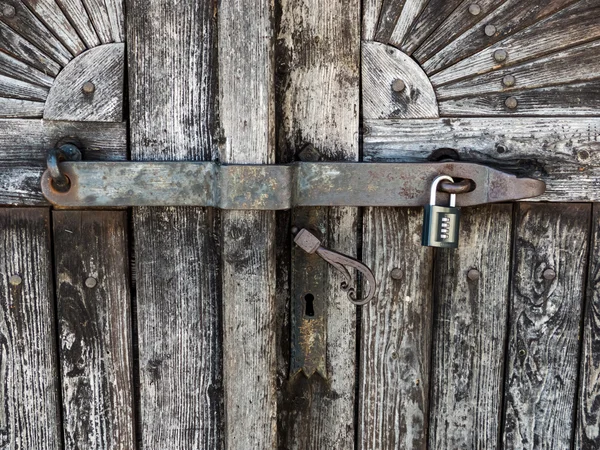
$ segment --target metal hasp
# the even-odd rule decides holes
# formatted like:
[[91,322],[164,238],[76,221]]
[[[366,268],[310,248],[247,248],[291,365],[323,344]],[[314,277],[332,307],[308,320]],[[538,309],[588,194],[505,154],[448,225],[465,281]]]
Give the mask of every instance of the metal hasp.
[[386,206],[409,207],[426,205],[429,199],[429,188],[434,178],[443,174],[459,180],[470,180],[475,189],[458,197],[457,206],[465,206],[522,199],[540,196],[545,190],[545,182],[533,179],[521,178],[481,165],[460,162],[424,163],[299,162],[288,165],[222,165],[210,162],[64,162],[59,165],[61,172],[70,180],[70,188],[64,192],[54,188],[48,170],[42,177],[42,190],[45,197],[53,204],[64,207],[181,206],[205,206],[231,210],[284,210],[302,206]]

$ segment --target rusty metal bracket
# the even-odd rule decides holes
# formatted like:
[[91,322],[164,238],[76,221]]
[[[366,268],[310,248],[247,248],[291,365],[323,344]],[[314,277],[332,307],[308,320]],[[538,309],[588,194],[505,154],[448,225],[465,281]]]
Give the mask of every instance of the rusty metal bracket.
[[51,175],[47,170],[43,175],[41,185],[44,196],[53,204],[64,207],[181,206],[206,206],[232,210],[284,210],[302,206],[395,206],[402,207],[421,206],[427,203],[432,180],[442,174],[464,181],[462,191],[472,190],[460,194],[457,199],[457,207],[530,198],[544,194],[546,184],[539,180],[518,177],[482,165],[458,162],[426,163],[299,162],[287,165],[222,165],[211,162],[81,162],[60,162],[60,170],[69,180],[70,188],[63,192],[53,187]]

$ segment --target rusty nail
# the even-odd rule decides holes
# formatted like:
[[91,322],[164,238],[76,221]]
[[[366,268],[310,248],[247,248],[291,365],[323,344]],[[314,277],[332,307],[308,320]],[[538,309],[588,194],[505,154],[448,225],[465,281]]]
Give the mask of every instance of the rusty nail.
[[97,281],[96,279],[92,277],[88,277],[85,281],[85,286],[89,288],[93,288],[97,285]]
[[402,270],[398,268],[394,268],[391,272],[391,278],[395,280],[399,280],[402,279]]
[[502,62],[506,60],[508,56],[508,52],[506,50],[502,49],[499,49],[495,51],[493,55],[494,59],[498,62]]
[[469,13],[475,16],[479,15],[481,12],[481,8],[478,4],[474,3],[469,6]]
[[543,275],[544,279],[549,280],[554,280],[556,277],[556,271],[550,268],[546,268],[548,269],[544,270]]
[[486,35],[490,37],[495,35],[497,31],[496,27],[493,25],[486,25],[484,31]]
[[406,89],[406,85],[404,81],[400,79],[397,79],[393,81],[392,86],[392,90],[395,92],[401,92],[405,90]]
[[86,82],[85,82],[82,87],[82,91],[86,94],[92,94],[95,90],[95,84],[90,81]]
[[518,102],[516,98],[514,97],[508,97],[505,101],[505,106],[510,109],[513,109],[517,108],[518,104]]
[[17,275],[13,275],[9,277],[9,283],[14,286],[17,286],[21,284],[22,283],[22,279],[21,276]]
[[476,281],[479,279],[480,275],[479,271],[476,269],[470,269],[467,274],[468,279],[471,281]]
[[512,75],[506,75],[502,80],[502,84],[506,87],[512,87],[516,84],[516,80],[514,76]]

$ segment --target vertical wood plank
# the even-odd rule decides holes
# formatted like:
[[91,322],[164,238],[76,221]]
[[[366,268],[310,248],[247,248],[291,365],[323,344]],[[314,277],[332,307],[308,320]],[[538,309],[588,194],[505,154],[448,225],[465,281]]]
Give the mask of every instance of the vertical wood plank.
[[463,209],[461,216],[460,244],[458,249],[439,250],[436,265],[436,279],[434,283],[436,306],[434,325],[429,446],[436,449],[457,448],[496,449],[499,441],[505,342],[507,330],[507,314],[510,276],[511,232],[512,205],[502,204]]
[[578,367],[580,326],[591,212],[591,204],[534,204],[520,203],[516,220],[516,228],[512,292],[509,319],[509,337],[505,391],[505,411],[503,440],[505,448],[550,449],[570,448],[574,426],[574,414]]
[[129,449],[135,448],[132,384],[130,295],[128,277],[127,224],[126,212],[90,211],[54,211],[53,216],[55,265],[57,285],[57,315],[59,327],[59,351],[61,362],[64,440],[66,449],[98,448]]
[[[358,156],[359,70],[360,52],[360,4],[358,0],[327,1],[285,0],[281,2],[281,14],[278,35],[278,101],[280,118],[278,139],[280,159],[286,162],[291,160],[308,144],[312,144],[321,154],[324,160],[356,160]],[[354,448],[354,419],[356,343],[356,309],[339,287],[342,280],[332,268],[324,276],[327,281],[325,313],[327,320],[327,347],[326,362],[328,381],[316,375],[307,380],[302,374],[287,383],[282,402],[281,434],[280,448],[300,449],[311,448]],[[345,254],[357,255],[357,210],[353,208],[331,208],[327,213],[327,246]]]
[[[226,445],[227,449],[276,448],[276,424],[275,269],[275,212],[223,211],[223,272],[224,342],[223,346],[226,424]],[[227,163],[273,163],[275,159],[274,77],[273,42],[273,3],[268,0],[233,0],[221,3],[218,15],[219,39],[219,112],[223,138],[222,160]]]
[[60,426],[58,384],[58,363],[55,346],[55,329],[52,287],[49,213],[48,209],[26,209],[6,208],[0,210],[0,437],[0,447],[17,450],[34,449],[58,449],[62,448]]
[[428,406],[431,341],[433,250],[421,246],[422,209],[392,208],[369,208],[365,210],[364,223],[363,260],[374,270],[375,278],[380,283],[378,297],[362,310],[362,337],[360,355],[360,398],[358,432],[359,449],[425,449],[427,445]]
[[[218,449],[223,447],[222,369],[220,282],[220,248],[216,237],[220,224],[218,211],[201,208],[138,208],[133,211],[137,277],[136,281],[138,321],[140,384],[140,444],[142,448],[197,448]],[[216,129],[214,109],[215,98],[214,21],[214,2],[208,0],[195,2],[165,2],[161,0],[134,0],[127,3],[127,28],[132,158],[139,160],[202,160],[212,158],[212,130]]]
[[600,448],[600,410],[598,406],[600,399],[600,204],[594,204],[593,208],[592,233],[592,245],[590,253],[587,301],[584,319],[583,343],[578,400],[577,421],[577,427],[575,437],[575,449],[592,450]]

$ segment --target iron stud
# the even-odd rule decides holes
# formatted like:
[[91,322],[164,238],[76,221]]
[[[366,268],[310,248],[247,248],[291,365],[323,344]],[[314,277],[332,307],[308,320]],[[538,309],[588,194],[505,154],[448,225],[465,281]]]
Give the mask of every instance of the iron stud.
[[82,87],[82,90],[84,94],[90,94],[94,93],[95,89],[95,84],[90,81],[86,82],[85,82]]
[[511,96],[512,97],[508,97],[505,101],[505,106],[510,109],[516,109],[518,105],[518,102],[516,98]]
[[508,55],[507,51],[502,49],[499,49],[494,52],[493,56],[496,62],[501,62],[505,61],[508,57]]
[[468,10],[471,15],[476,16],[480,14],[481,12],[481,7],[477,4],[475,3],[470,5]]
[[92,277],[88,277],[85,281],[85,286],[91,289],[92,288],[93,288],[97,285],[97,281],[96,279]]
[[487,25],[484,30],[485,34],[490,37],[495,35],[497,31],[496,27],[493,25]]
[[398,92],[398,93],[403,91],[406,89],[406,85],[404,81],[399,79],[397,79],[393,81],[392,85],[392,89],[394,92]]
[[505,75],[502,80],[502,84],[506,87],[512,87],[516,84],[516,80],[514,76],[512,75]]
[[15,274],[9,277],[9,283],[14,286],[17,286],[21,284],[22,283],[22,279],[21,276]]

